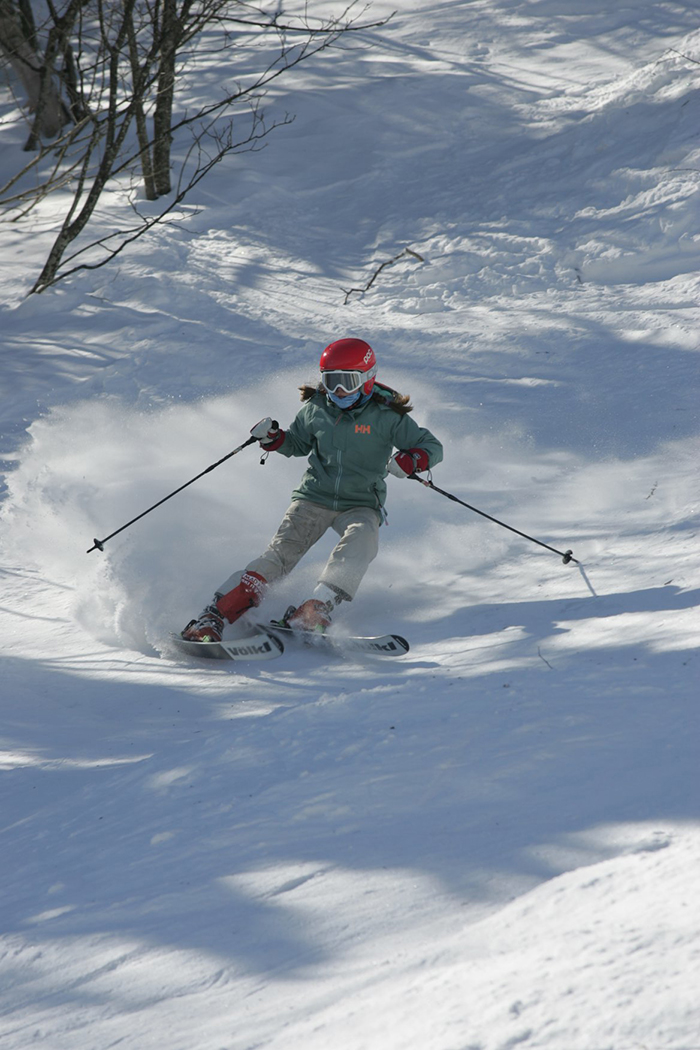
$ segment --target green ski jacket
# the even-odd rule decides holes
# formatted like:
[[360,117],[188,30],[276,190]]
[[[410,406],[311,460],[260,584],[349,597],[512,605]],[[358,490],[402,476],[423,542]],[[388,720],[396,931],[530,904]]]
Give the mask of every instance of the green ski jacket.
[[284,441],[277,451],[288,457],[309,456],[309,465],[299,485],[292,493],[292,500],[305,500],[339,511],[361,506],[373,507],[381,514],[386,498],[387,463],[395,450],[424,449],[428,455],[431,468],[443,459],[443,446],[430,431],[421,427],[407,414],[400,414],[390,407],[393,392],[375,383],[374,392],[387,399],[380,402],[372,398],[359,409],[339,410],[320,389],[305,403],[285,433]]

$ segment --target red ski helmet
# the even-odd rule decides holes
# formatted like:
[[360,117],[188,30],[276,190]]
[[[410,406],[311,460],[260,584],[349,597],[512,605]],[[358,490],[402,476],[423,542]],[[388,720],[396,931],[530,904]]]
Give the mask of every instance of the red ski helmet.
[[360,389],[365,395],[370,394],[374,385],[377,368],[376,356],[370,345],[362,339],[351,337],[335,340],[325,348],[320,359],[321,378],[325,389],[332,393],[341,386],[348,394]]

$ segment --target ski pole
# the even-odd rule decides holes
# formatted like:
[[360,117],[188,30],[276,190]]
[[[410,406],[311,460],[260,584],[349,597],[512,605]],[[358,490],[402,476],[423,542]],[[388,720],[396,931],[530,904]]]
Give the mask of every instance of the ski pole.
[[579,565],[578,559],[574,559],[572,549],[562,552],[532,537],[467,503],[448,492],[436,486],[431,479],[423,479],[414,473],[408,476],[414,480],[455,502],[520,536],[548,550],[561,556],[564,564],[568,564],[572,561]]
[[[255,436],[251,436],[242,444],[222,458],[208,467],[190,480],[172,492],[116,530],[102,540],[94,539],[92,547],[85,553],[89,553],[96,549],[103,551],[106,542],[126,529],[203,476],[212,471],[227,460],[258,440]],[[278,429],[278,423],[271,420],[271,430]]]

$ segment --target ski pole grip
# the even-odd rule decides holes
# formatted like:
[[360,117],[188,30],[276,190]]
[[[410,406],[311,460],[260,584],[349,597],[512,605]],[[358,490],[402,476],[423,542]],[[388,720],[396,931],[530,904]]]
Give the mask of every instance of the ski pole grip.
[[250,440],[264,442],[275,439],[269,437],[270,435],[279,432],[279,423],[269,417],[264,417],[250,429],[251,437],[247,443],[250,443]]

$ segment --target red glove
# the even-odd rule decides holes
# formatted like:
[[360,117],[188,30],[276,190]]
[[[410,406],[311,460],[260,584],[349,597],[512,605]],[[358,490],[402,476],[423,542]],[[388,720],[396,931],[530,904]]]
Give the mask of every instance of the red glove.
[[262,449],[267,452],[276,450],[283,444],[285,437],[285,431],[280,429],[277,423],[269,417],[265,417],[254,426],[250,431],[251,435],[258,440]]
[[389,472],[395,476],[402,478],[406,478],[412,474],[427,470],[429,466],[429,458],[425,450],[414,448],[407,451],[403,450],[396,453],[389,461],[387,468]]

